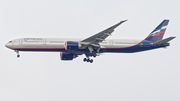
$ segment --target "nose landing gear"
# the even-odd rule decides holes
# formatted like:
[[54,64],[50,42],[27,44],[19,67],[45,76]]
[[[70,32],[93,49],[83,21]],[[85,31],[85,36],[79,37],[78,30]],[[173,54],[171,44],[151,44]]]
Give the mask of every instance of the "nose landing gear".
[[21,57],[20,56],[19,51],[15,50],[15,51],[17,54],[17,58]]

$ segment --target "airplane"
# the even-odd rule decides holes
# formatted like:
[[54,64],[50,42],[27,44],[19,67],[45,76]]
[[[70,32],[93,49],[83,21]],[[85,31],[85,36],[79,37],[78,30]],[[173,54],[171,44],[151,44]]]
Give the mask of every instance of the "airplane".
[[162,39],[166,30],[169,20],[164,19],[145,39],[141,40],[120,39],[106,39],[118,26],[127,21],[127,20],[120,21],[120,22],[96,34],[92,36],[85,39],[80,39],[60,38],[21,38],[9,41],[5,46],[10,49],[15,50],[16,53],[18,58],[20,57],[19,52],[20,51],[50,52],[60,52],[60,56],[61,60],[72,60],[80,55],[84,55],[87,57],[83,59],[84,62],[88,62],[92,63],[94,59],[90,59],[90,57],[95,57],[100,55],[103,53],[131,53],[145,51],[159,48],[163,48],[171,45],[167,43],[176,37],[170,37],[163,39]]

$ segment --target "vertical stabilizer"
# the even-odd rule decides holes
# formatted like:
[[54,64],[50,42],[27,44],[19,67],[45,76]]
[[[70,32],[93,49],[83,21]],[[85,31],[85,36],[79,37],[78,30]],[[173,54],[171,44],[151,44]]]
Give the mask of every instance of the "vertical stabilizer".
[[169,20],[165,20],[159,24],[148,36],[145,40],[152,41],[154,42],[162,40],[163,37],[167,27]]

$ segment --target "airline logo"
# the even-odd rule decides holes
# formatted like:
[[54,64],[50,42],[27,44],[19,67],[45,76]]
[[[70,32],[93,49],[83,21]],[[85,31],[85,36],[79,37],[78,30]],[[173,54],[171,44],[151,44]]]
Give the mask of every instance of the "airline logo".
[[149,36],[159,36],[160,34],[164,34],[167,27],[168,26],[163,26],[162,28],[151,33]]
[[39,40],[37,41],[42,40],[44,39],[41,38],[24,38],[25,41],[30,41],[28,40],[33,41],[31,40],[36,41]]

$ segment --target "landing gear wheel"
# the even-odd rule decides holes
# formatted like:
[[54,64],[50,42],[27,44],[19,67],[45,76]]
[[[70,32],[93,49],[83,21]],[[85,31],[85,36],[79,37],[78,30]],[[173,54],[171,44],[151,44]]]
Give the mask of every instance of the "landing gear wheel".
[[16,50],[15,51],[17,54],[18,59],[20,57],[19,52],[20,51]]
[[87,63],[88,62],[91,60],[87,59]]
[[85,62],[88,60],[85,58],[82,60]]
[[91,64],[93,61],[93,59],[91,59],[90,62]]
[[92,56],[96,57],[96,54],[91,55],[85,54],[86,56],[87,57],[83,59],[84,62],[88,62],[93,63],[93,59],[88,58]]

